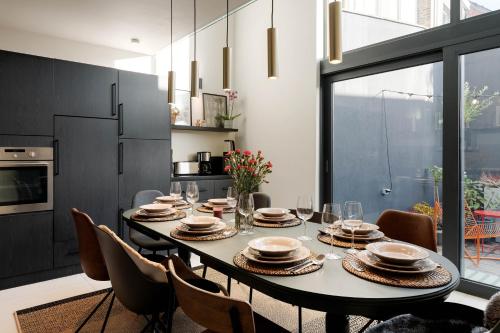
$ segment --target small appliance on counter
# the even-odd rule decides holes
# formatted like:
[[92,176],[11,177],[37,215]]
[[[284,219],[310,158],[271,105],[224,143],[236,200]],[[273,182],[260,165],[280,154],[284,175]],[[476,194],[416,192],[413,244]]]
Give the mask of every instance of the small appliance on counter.
[[224,172],[225,162],[225,157],[223,156],[212,156],[210,160],[211,168],[213,176],[214,175],[223,175],[228,173]]
[[199,164],[198,162],[188,161],[182,161],[180,162],[174,162],[174,175],[176,176],[197,175],[199,174]]
[[211,156],[211,152],[197,152],[197,155],[199,167],[199,174],[202,175],[210,175],[212,174],[211,163],[210,164]]

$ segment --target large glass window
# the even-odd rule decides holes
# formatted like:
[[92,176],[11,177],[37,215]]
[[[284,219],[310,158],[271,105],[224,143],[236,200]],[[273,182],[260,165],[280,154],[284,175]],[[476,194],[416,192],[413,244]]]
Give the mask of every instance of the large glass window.
[[463,187],[464,215],[463,221],[464,235],[464,267],[463,276],[468,279],[500,287],[500,225],[500,64],[500,49],[484,51],[461,56],[462,76],[462,105],[461,109],[462,121],[462,157],[464,174],[462,180]]
[[[340,203],[349,200],[361,201],[367,222],[375,223],[380,213],[386,209],[394,209],[417,212],[429,215],[435,221],[436,230],[440,230],[441,182],[442,151],[443,69],[442,62],[438,62],[399,70],[337,82],[333,84],[333,179],[333,200]],[[436,231],[436,236],[440,240],[440,231]]]
[[500,1],[496,0],[461,0],[461,18],[468,18],[488,13],[492,11],[499,10],[500,8]]

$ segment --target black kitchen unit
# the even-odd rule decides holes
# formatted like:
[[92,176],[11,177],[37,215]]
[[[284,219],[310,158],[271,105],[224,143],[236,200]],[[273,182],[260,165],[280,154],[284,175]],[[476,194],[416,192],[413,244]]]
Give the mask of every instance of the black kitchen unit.
[[0,51],[0,147],[53,147],[54,197],[54,209],[40,212],[0,215],[0,289],[76,273],[81,271],[79,263],[77,242],[70,210],[74,207],[89,213],[96,224],[106,224],[119,234],[123,235],[120,210],[129,208],[133,196],[137,191],[145,189],[158,189],[168,193],[170,184],[171,164],[170,120],[166,92],[158,89],[158,76],[123,71],[73,62],[51,59],[4,51]]

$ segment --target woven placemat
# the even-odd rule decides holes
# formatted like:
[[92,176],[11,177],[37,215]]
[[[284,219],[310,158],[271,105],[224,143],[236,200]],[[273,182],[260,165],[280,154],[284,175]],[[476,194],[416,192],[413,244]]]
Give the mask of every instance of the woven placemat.
[[170,232],[170,236],[177,239],[181,240],[192,241],[211,241],[224,239],[232,237],[236,235],[238,231],[234,227],[228,226],[223,230],[219,232],[213,234],[196,236],[187,234],[175,229]]
[[131,217],[134,221],[145,222],[164,222],[178,220],[186,217],[186,213],[183,211],[177,210],[176,213],[165,217],[162,217],[148,218],[138,215],[135,213],[132,214]]
[[[197,208],[197,211],[205,213],[213,213],[213,210],[210,208],[203,206],[201,206]],[[233,213],[236,211],[233,209],[224,209],[223,212],[223,214]]]
[[[284,265],[275,265],[271,266],[266,264],[260,264],[252,261],[248,259],[240,252],[234,256],[233,261],[236,266],[250,272],[258,274],[276,276],[291,276],[308,274],[318,270],[322,267],[318,265],[312,265],[297,272],[289,271],[285,270],[285,268],[299,264],[301,262],[296,262],[292,264]],[[309,258],[303,260],[302,262],[317,255],[311,252],[311,254]]]
[[[391,286],[413,288],[433,288],[443,286],[447,284],[451,281],[452,277],[451,273],[441,266],[430,272],[424,273],[418,273],[409,275],[385,272],[376,270],[369,267],[351,255],[347,255],[342,261],[342,267],[350,273],[363,279],[382,284]],[[364,269],[362,271],[356,270],[351,263],[352,261],[356,261],[358,268]]]
[[276,223],[261,222],[255,219],[254,218],[253,225],[255,226],[267,228],[285,228],[297,226],[301,224],[301,220],[297,219],[293,219],[293,220],[281,223],[280,222]]
[[192,205],[190,204],[184,204],[186,205],[175,206],[174,208],[179,210],[183,210],[192,208]]
[[[320,233],[317,237],[318,240],[329,245],[331,245],[344,248],[351,248],[351,241],[346,241],[333,237],[333,243],[331,243],[331,236],[329,235]],[[354,246],[355,249],[364,250],[366,246],[368,243],[364,241],[360,242],[356,242],[356,240],[355,239]]]

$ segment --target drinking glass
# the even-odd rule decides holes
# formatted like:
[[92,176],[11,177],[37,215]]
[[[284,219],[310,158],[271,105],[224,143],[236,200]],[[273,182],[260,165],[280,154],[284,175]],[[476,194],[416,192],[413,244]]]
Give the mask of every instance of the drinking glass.
[[[238,195],[236,189],[233,187],[228,187],[227,194],[226,199],[227,197],[227,203],[230,208],[233,209],[236,207],[238,200]],[[235,220],[233,219],[229,222],[235,222]],[[237,214],[237,212],[234,213]]]
[[174,197],[177,201],[178,200],[181,198],[182,193],[181,186],[180,182],[172,182],[170,188],[170,196]]
[[239,195],[238,209],[239,213],[244,216],[245,220],[244,224],[244,228],[241,232],[242,235],[247,235],[254,234],[252,230],[253,226],[250,226],[248,222],[248,217],[253,213],[254,207],[253,195],[248,193],[244,193]]
[[335,231],[335,222],[342,221],[342,209],[340,204],[336,203],[327,203],[323,205],[322,220],[322,224],[324,227],[324,231],[330,235],[330,245],[331,243],[330,253],[326,254],[326,258],[331,260],[332,259],[340,259],[341,257],[333,253],[333,235]]
[[299,240],[304,241],[308,241],[313,239],[307,235],[307,225],[306,221],[312,217],[314,213],[313,208],[313,203],[311,195],[302,195],[298,197],[297,204],[297,210],[296,208],[297,216],[303,221],[304,227],[304,235],[298,237]]
[[194,205],[199,199],[199,190],[196,182],[192,181],[194,182],[189,182],[187,185],[186,193],[186,197],[187,201],[191,204],[190,212],[191,210],[191,215],[193,215],[193,211]]
[[344,205],[343,226],[351,230],[351,248],[345,251],[350,254],[354,254],[358,252],[354,247],[354,238],[355,230],[362,226],[363,222],[363,215],[362,206],[360,202],[354,201],[347,201]]

